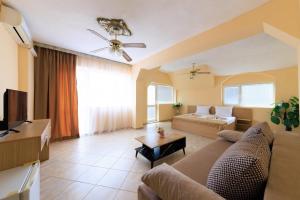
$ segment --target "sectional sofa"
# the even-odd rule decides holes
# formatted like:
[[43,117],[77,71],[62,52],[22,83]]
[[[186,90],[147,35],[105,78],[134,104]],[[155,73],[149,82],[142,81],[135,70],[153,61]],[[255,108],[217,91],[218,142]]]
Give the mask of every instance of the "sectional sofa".
[[[209,199],[213,200],[224,199],[246,199],[289,200],[300,199],[300,136],[288,133],[281,133],[273,134],[266,123],[255,124],[251,129],[257,131],[257,135],[253,134],[249,130],[237,137],[223,139],[219,138],[214,142],[185,158],[170,166],[164,164],[154,168],[146,173],[142,178],[143,183],[138,187],[138,200],[176,200]],[[241,163],[244,158],[249,156],[252,153],[252,157],[246,161],[247,169]],[[259,134],[263,134],[264,138],[257,136]],[[247,189],[252,187],[252,191]]]

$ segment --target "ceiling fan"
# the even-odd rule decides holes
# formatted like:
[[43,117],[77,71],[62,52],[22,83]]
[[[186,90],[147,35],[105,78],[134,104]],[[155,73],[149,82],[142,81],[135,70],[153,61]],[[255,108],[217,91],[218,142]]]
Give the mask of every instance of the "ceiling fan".
[[132,59],[126,52],[123,48],[146,48],[146,45],[143,43],[123,43],[119,40],[117,38],[117,34],[113,35],[115,36],[114,39],[112,39],[110,40],[103,36],[99,33],[94,30],[90,29],[87,29],[88,31],[102,39],[107,42],[109,46],[101,48],[91,51],[91,53],[97,53],[102,51],[108,49],[112,52],[114,52],[122,56],[126,61],[131,62],[132,60]]
[[202,71],[204,70],[200,67],[195,65],[197,64],[195,63],[193,63],[192,68],[188,73],[184,73],[187,74],[190,76],[190,79],[194,79],[195,77],[196,76],[202,74],[211,74],[211,72],[207,71]]

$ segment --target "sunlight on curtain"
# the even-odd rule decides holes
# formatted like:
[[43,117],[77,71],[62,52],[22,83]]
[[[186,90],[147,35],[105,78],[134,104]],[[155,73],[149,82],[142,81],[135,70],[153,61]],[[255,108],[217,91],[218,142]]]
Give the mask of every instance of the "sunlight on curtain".
[[86,57],[77,57],[77,78],[78,100],[79,126],[80,134],[82,135],[113,131],[124,128],[128,128],[132,126],[132,83],[131,68],[126,65],[98,59]]

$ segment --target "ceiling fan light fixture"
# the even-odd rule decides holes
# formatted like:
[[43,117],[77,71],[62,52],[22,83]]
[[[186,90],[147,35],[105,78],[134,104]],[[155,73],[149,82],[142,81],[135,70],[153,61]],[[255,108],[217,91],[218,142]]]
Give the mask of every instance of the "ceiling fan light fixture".
[[122,43],[119,39],[118,41],[117,36],[121,35],[126,36],[131,36],[132,34],[130,30],[124,20],[120,19],[113,19],[103,18],[99,17],[98,19],[97,17],[97,21],[109,34],[114,36],[114,39],[108,39],[96,31],[91,29],[86,29],[90,32],[96,36],[107,42],[109,46],[104,48],[97,49],[93,51],[90,52],[92,53],[96,53],[108,48],[110,52],[118,56],[122,56],[127,62],[131,62],[133,60],[123,48],[146,48],[146,45],[143,43]]
[[131,30],[128,27],[126,23],[123,19],[112,19],[100,17],[99,18],[98,16],[97,21],[101,27],[102,27],[111,35],[116,35],[131,36],[132,34]]

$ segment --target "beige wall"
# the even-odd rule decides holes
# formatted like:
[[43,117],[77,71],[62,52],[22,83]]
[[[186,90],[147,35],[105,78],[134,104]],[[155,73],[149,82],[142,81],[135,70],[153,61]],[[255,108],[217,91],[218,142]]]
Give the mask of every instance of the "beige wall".
[[158,68],[154,68],[156,69],[149,70],[145,69],[141,69],[136,72],[134,68],[133,72],[135,77],[136,75],[136,80],[134,84],[135,90],[135,97],[134,115],[133,113],[134,118],[134,122],[133,127],[136,128],[141,128],[147,121],[147,87],[152,83],[169,85],[173,85],[168,74],[160,72]]
[[[297,66],[277,70],[273,70],[264,72],[254,73],[249,73],[232,76],[215,76],[215,84],[207,87],[203,87],[200,80],[196,81],[187,79],[178,79],[179,74],[170,74],[171,79],[173,82],[173,84],[177,90],[177,101],[184,103],[184,112],[186,112],[186,105],[195,105],[199,104],[206,105],[222,105],[222,89],[223,85],[239,84],[246,83],[253,83],[274,82],[276,89],[276,101],[288,100],[292,96],[298,96],[298,73]],[[253,108],[253,115],[254,121],[266,121],[270,122],[269,118],[271,110],[270,108]],[[275,129],[282,129],[282,126],[271,125]],[[191,85],[188,87],[181,87],[185,85]]]
[[19,53],[18,58],[19,71],[18,69],[19,75],[18,84],[19,90],[26,91],[28,94],[28,120],[33,120],[33,112],[34,106],[33,108],[34,102],[34,59],[30,51],[27,49],[19,46],[18,53]]
[[18,46],[11,36],[6,30],[0,22],[0,84],[0,121],[3,117],[3,94],[6,89],[11,89],[27,91],[28,93],[28,119],[33,119],[33,94],[34,96],[33,87],[33,57],[29,50]]
[[158,104],[157,107],[158,107],[157,110],[157,120],[160,121],[166,121],[171,120],[175,113],[174,108],[173,110],[172,104]]
[[1,23],[0,24],[0,120],[4,119],[3,118],[3,94],[4,92],[7,88],[12,89],[18,89],[18,46],[16,43],[8,33],[5,29]]

